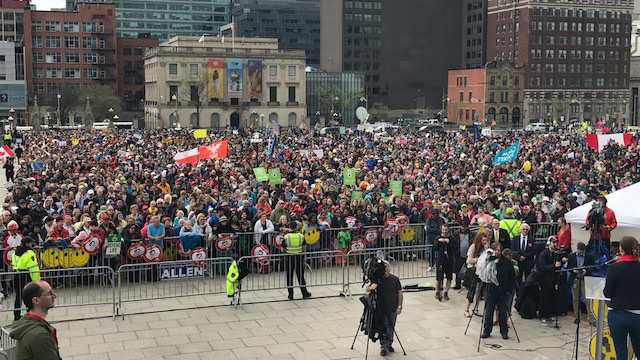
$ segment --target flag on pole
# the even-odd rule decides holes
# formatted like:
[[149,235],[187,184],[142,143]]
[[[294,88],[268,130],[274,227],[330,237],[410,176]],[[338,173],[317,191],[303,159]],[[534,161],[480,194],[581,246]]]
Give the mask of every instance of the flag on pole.
[[270,121],[272,126],[273,132],[276,136],[279,136],[280,134],[280,127],[278,123],[275,119],[272,118]]
[[232,22],[227,24],[220,27],[220,32],[224,32],[226,30],[230,30],[231,34],[235,33],[234,32],[235,24],[233,20],[232,21]]
[[275,152],[275,149],[277,145],[278,139],[277,137],[273,137],[267,155],[270,158],[272,158]]
[[193,164],[198,162],[199,160],[199,150],[200,149],[196,148],[183,152],[179,152],[174,156],[174,160],[178,163],[188,163]]
[[201,146],[199,149],[199,154],[201,159],[215,159],[226,158],[228,150],[228,140],[222,140],[217,142],[216,142],[207,146]]
[[3,158],[10,157],[15,157],[15,155],[11,148],[10,148],[7,146],[2,146],[4,147],[0,148],[0,158],[5,159]]
[[243,35],[242,44],[242,48],[244,48],[245,42],[245,38]]
[[199,39],[198,41],[199,43],[203,43],[205,40],[205,34],[203,34]]
[[621,146],[627,146],[630,144],[634,134],[628,133],[618,133],[616,134],[605,134],[601,135],[593,134],[586,134],[586,141],[588,146],[597,151],[602,151],[607,145],[615,143]]
[[224,35],[222,35],[221,42],[222,43],[224,43]]

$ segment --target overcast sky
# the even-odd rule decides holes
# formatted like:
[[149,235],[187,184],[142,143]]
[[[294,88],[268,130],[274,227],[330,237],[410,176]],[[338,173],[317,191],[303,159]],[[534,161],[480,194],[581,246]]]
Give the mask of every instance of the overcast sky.
[[52,8],[64,8],[65,6],[65,0],[32,0],[31,3],[36,5],[37,10],[49,10]]

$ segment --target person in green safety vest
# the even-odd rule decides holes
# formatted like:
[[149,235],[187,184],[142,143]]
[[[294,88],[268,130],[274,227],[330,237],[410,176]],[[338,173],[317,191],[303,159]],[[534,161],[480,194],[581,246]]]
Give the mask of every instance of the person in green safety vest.
[[20,320],[21,316],[22,292],[23,287],[30,282],[40,280],[40,271],[37,258],[33,248],[35,240],[30,237],[24,237],[21,241],[21,245],[17,247],[12,256],[12,265],[13,269],[16,273],[14,277],[14,282],[13,287],[16,292],[16,296],[14,304],[14,321]]
[[518,235],[520,235],[521,231],[521,221],[513,218],[513,208],[507,208],[504,214],[504,219],[500,221],[500,228],[507,230],[511,239]]
[[9,132],[4,135],[4,145],[10,146],[12,142],[12,136],[10,132]]
[[464,132],[465,131],[466,131],[467,128],[466,125],[462,124],[460,128],[462,129],[460,130]]
[[235,293],[235,288],[238,284],[238,281],[237,281],[239,274],[237,263],[235,260],[233,260],[228,270],[228,272],[226,282],[226,289],[228,297],[233,297]]
[[290,231],[285,235],[283,243],[285,247],[285,251],[288,255],[285,257],[286,273],[286,282],[288,290],[288,299],[293,301],[293,273],[295,272],[304,299],[311,297],[311,293],[308,292],[306,288],[306,282],[304,276],[305,262],[304,253],[306,245],[304,237],[299,231],[301,226],[299,222],[295,221],[291,221],[289,225]]

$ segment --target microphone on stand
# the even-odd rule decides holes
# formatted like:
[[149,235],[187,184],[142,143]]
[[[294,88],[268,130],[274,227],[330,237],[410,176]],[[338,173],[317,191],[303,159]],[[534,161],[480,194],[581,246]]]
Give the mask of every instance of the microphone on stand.
[[614,263],[619,259],[621,258],[621,256],[617,256],[605,262],[604,265],[608,265]]

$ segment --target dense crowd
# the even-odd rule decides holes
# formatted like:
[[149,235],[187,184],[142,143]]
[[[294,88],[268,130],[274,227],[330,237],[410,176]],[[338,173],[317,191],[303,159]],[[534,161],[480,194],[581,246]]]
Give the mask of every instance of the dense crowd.
[[[249,233],[252,243],[269,243],[273,231],[286,231],[292,220],[300,222],[303,231],[313,226],[321,230],[344,228],[355,218],[355,226],[382,225],[399,214],[406,215],[410,223],[425,223],[424,240],[432,244],[444,224],[453,225],[489,226],[493,219],[513,218],[531,224],[559,221],[567,211],[596,197],[640,180],[637,135],[627,149],[612,145],[599,153],[590,149],[581,133],[528,134],[523,132],[507,132],[491,137],[479,137],[470,132],[454,131],[427,135],[401,130],[380,136],[358,131],[326,135],[294,129],[283,130],[272,156],[268,152],[268,138],[258,144],[250,142],[251,130],[209,130],[207,139],[195,139],[189,130],[133,131],[125,130],[57,131],[25,132],[11,144],[17,158],[7,160],[5,171],[11,180],[0,222],[0,230],[5,236],[5,246],[18,246],[22,236],[30,236],[43,246],[78,246],[94,232],[101,236],[121,234],[127,246],[139,239],[164,246],[163,239],[181,236],[195,240],[193,245],[209,246],[218,234]],[[228,158],[203,161],[194,164],[175,164],[174,154],[221,139],[229,140]],[[282,180],[278,186],[256,181],[253,168],[280,168]],[[519,139],[521,143],[517,160],[494,166],[493,156]],[[343,185],[343,168],[356,168],[356,186]],[[391,195],[390,181],[402,181],[402,196]],[[351,199],[354,189],[363,193],[361,199]],[[524,162],[531,163],[531,170],[523,170]],[[235,248],[235,252],[245,253],[247,249]]]

